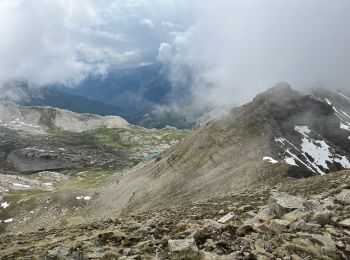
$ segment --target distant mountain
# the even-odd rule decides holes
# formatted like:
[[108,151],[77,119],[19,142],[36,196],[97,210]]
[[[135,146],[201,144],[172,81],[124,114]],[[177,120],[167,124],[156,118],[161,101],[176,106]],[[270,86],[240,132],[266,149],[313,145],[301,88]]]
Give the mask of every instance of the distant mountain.
[[86,113],[102,115],[102,116],[109,115],[116,115],[125,118],[129,117],[127,112],[124,108],[104,103],[81,96],[67,93],[53,87],[49,88],[46,88],[33,91],[26,89],[26,93],[28,94],[28,98],[22,100],[20,104],[27,106],[49,106],[58,108],[65,109],[78,113]]
[[11,129],[24,131],[29,133],[42,132],[50,130],[62,130],[74,132],[81,132],[101,128],[125,128],[129,127],[128,122],[122,118],[117,116],[103,116],[91,114],[79,114],[71,111],[45,106],[20,106],[12,102],[6,101],[0,101],[0,125]]
[[[152,64],[139,67],[112,71],[104,77],[92,77],[88,78],[75,87],[67,87],[59,85],[47,86],[45,88],[35,89],[30,88],[23,82],[16,85],[20,92],[26,97],[19,101],[20,104],[27,106],[50,106],[58,108],[65,109],[79,113],[89,113],[101,115],[115,115],[123,117],[130,123],[148,128],[163,128],[169,125],[182,129],[193,127],[197,118],[202,115],[204,111],[198,110],[193,110],[191,93],[187,86],[176,86],[176,91],[173,91],[172,83],[169,81],[167,72],[165,68],[158,64]],[[180,109],[171,109],[174,104]]]
[[181,128],[190,128],[194,125],[194,121],[181,112],[177,112],[170,110],[165,113],[159,113],[156,108],[160,106],[168,106],[174,103],[179,103],[185,106],[189,106],[191,99],[191,94],[187,86],[177,86],[177,92],[172,91],[173,87],[171,82],[169,81],[166,69],[162,66],[158,64],[153,64],[134,68],[112,71],[104,78],[88,78],[79,85],[73,88],[57,88],[61,91],[71,95],[80,96],[119,108],[119,114],[131,123],[150,128],[154,127],[161,128],[169,125]]

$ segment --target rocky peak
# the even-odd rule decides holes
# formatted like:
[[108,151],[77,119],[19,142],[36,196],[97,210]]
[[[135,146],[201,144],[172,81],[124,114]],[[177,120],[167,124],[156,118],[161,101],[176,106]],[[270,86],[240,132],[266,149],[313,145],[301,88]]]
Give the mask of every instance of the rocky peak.
[[262,93],[257,95],[253,100],[254,102],[261,103],[275,103],[280,104],[280,103],[296,99],[303,97],[304,96],[300,93],[292,89],[292,88],[289,84],[285,82],[280,82],[282,83],[278,83],[275,87],[270,88]]

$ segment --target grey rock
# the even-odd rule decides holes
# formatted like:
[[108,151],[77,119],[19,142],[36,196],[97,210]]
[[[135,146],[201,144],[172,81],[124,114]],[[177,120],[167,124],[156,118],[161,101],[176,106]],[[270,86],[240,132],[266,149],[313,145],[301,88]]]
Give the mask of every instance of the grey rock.
[[336,244],[332,239],[330,236],[319,235],[317,234],[312,234],[311,237],[312,242],[316,242],[316,243],[320,244],[327,249],[332,251],[336,251]]
[[350,205],[350,189],[346,189],[342,190],[336,197],[336,200],[340,202],[342,204],[346,205]]
[[123,250],[123,254],[124,256],[128,256],[130,254],[131,250],[131,248],[124,248]]
[[219,223],[223,224],[234,218],[236,218],[236,215],[232,212],[231,212],[227,214],[218,220],[218,224]]
[[346,219],[340,222],[340,225],[345,227],[350,228],[350,218],[349,218],[347,219]]
[[307,210],[316,212],[320,212],[324,210],[324,208],[320,202],[321,201],[315,200],[308,200],[306,201],[305,201],[304,205]]
[[198,248],[194,240],[195,239],[182,239],[180,240],[169,240],[168,243],[170,252],[180,252],[184,251],[193,252],[198,252]]
[[290,229],[296,231],[308,231],[317,230],[321,228],[321,226],[317,224],[309,223],[305,222],[305,221],[301,219],[294,222],[295,223],[290,224]]
[[210,229],[219,230],[223,228],[224,226],[223,224],[219,223],[218,222],[211,219],[207,219],[203,221],[205,222],[203,223],[205,227],[208,227]]
[[306,201],[302,198],[290,195],[286,193],[282,192],[271,192],[270,201],[270,203],[274,203],[281,207],[283,209],[290,211],[295,209],[299,209],[304,207],[304,202]]
[[270,229],[276,233],[280,233],[288,227],[290,223],[289,221],[281,219],[274,219],[270,222],[269,227]]

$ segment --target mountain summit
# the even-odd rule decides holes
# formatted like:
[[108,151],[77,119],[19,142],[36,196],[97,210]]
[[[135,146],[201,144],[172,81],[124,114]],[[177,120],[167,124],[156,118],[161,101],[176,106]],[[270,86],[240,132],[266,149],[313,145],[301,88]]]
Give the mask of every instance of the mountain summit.
[[345,116],[340,118],[335,104],[331,105],[317,97],[300,93],[285,84],[281,84],[260,94],[249,103],[238,108],[234,108],[228,116],[208,122],[183,141],[169,150],[155,161],[145,165],[139,165],[128,174],[123,181],[124,189],[106,193],[104,196],[114,202],[110,206],[118,211],[125,206],[129,211],[156,208],[162,208],[189,200],[198,200],[230,193],[251,187],[283,181],[285,177],[306,177],[316,175],[322,175],[332,172],[350,168],[350,145],[349,134],[350,118],[344,122]]

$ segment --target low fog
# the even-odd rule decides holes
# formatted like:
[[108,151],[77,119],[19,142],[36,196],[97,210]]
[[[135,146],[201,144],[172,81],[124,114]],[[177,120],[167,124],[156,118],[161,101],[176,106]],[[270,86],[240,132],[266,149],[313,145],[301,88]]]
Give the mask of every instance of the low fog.
[[175,91],[179,91],[176,86],[185,86],[191,89],[197,105],[215,107],[238,105],[248,100],[258,93],[282,81],[288,82],[295,88],[303,90],[318,85],[333,89],[348,90],[350,85],[350,47],[350,2],[346,0],[284,0],[220,0],[216,1],[204,0],[184,0],[84,1],[2,0],[0,4],[0,91],[6,86],[7,95],[16,96],[7,83],[22,81],[36,88],[58,83],[74,87],[85,78],[91,75],[102,77],[112,69],[130,67],[159,62],[166,66]]

